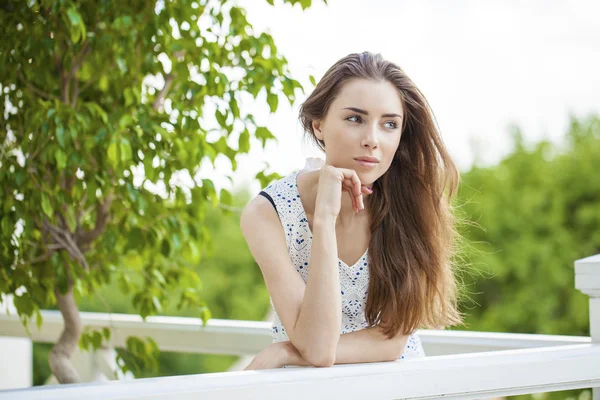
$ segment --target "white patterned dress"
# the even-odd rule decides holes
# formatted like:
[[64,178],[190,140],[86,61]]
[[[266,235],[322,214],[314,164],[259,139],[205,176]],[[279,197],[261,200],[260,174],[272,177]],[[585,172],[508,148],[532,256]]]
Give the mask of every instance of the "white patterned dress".
[[[277,211],[286,234],[286,241],[291,260],[297,271],[306,284],[308,277],[308,273],[311,250],[312,236],[303,206],[301,202],[296,179],[298,174],[308,168],[297,171],[272,183],[262,190],[261,194],[272,202]],[[338,265],[340,277],[342,304],[342,334],[364,329],[368,327],[365,317],[365,309],[369,278],[369,258],[367,250],[354,265],[350,266],[338,259]],[[406,346],[399,360],[418,357],[426,357],[419,336],[413,331],[408,340]],[[289,341],[289,339],[273,305],[272,298],[270,300],[275,315],[272,327],[273,342]]]

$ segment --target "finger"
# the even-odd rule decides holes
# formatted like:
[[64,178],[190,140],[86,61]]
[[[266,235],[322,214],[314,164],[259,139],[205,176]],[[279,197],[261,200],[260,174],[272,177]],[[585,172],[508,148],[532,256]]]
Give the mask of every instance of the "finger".
[[354,171],[350,170],[350,176],[345,176],[344,183],[349,189],[349,193],[351,196],[353,204],[353,208],[358,212],[364,208],[364,203],[362,197],[362,185],[360,184],[360,180]]
[[[351,187],[351,191],[350,191],[354,209],[358,212],[364,208],[364,203],[362,197],[362,185],[358,176],[355,170],[349,169],[340,168],[336,168],[342,175],[342,185],[347,184]],[[347,183],[346,181],[351,181]]]
[[354,194],[354,189],[350,181],[348,180],[344,180],[344,182],[342,186],[342,191],[346,192],[348,193],[350,198],[351,198],[352,204],[353,209],[358,212],[358,209],[359,205]]
[[352,183],[355,193],[355,201],[358,208],[358,212],[360,212],[363,208],[364,210],[364,204],[362,196],[362,185],[356,171],[352,170],[350,170]]
[[352,181],[352,184],[354,188],[354,193],[356,196],[360,195],[361,191],[361,183],[356,171],[349,169],[340,168],[339,170],[342,172],[344,179],[348,179]]

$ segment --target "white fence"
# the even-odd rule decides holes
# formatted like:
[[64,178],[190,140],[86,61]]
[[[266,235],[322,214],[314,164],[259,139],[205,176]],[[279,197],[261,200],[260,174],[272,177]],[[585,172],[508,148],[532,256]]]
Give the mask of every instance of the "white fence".
[[[285,370],[245,371],[75,385],[45,386],[28,389],[0,391],[0,399],[140,399],[192,398],[215,399],[281,399],[332,398],[363,399],[367,396],[376,399],[432,399],[436,398],[459,399],[475,399],[582,388],[600,388],[600,255],[576,261],[576,288],[590,296],[590,337],[426,330],[418,332],[428,357],[394,362],[347,365],[335,365],[330,368],[304,368]],[[271,342],[270,322],[237,321],[212,319],[205,328],[198,319],[171,317],[150,317],[144,323],[139,316],[116,314],[82,313],[83,324],[95,328],[110,327],[112,331],[110,346],[122,346],[126,336],[151,336],[162,350],[201,353],[244,355],[256,354]],[[41,330],[31,326],[32,341],[54,342],[62,329],[62,320],[59,312],[43,311],[44,324]],[[16,315],[0,315],[0,336],[23,338],[27,336]],[[109,375],[113,369],[111,348],[94,357],[95,374]],[[600,389],[594,389],[594,400],[600,400]]]

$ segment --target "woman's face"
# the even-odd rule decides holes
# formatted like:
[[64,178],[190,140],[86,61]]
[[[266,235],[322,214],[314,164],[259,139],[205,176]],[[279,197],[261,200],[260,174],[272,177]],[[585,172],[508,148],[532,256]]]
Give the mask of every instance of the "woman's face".
[[[402,122],[404,115],[400,97],[396,87],[387,81],[377,81],[358,78],[346,82],[341,89],[338,96],[332,103],[324,119],[313,121],[313,129],[317,138],[325,142],[326,163],[339,168],[355,169],[363,185],[371,185],[389,169],[400,141]],[[366,157],[372,157],[376,162],[360,161]]]

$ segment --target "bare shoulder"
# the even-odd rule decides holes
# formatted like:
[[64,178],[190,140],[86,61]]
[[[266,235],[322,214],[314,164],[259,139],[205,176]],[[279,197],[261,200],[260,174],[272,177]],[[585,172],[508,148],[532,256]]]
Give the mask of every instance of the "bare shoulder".
[[254,226],[255,223],[260,222],[278,221],[279,218],[276,211],[270,201],[261,195],[256,195],[246,206],[241,213],[240,224],[243,231],[245,225],[251,224]]
[[250,250],[261,267],[271,264],[269,261],[261,263],[259,260],[265,260],[267,253],[275,251],[277,253],[287,254],[287,247],[284,230],[277,212],[269,200],[259,194],[249,202],[242,212],[240,219],[240,229],[248,245]]

